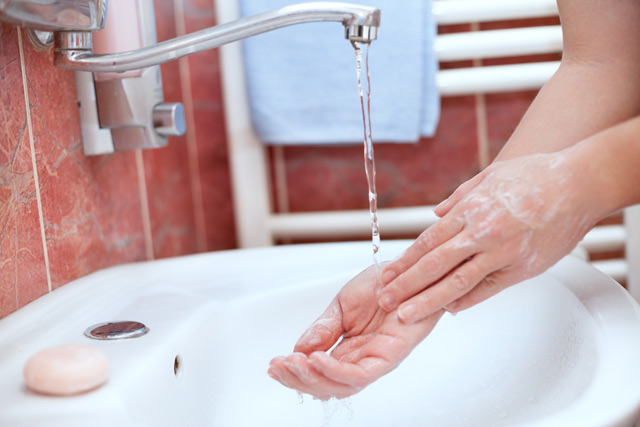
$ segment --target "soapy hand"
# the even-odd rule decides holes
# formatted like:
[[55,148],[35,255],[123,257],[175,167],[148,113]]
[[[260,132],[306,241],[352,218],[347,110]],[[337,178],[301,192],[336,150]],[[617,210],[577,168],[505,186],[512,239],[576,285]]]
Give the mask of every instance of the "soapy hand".
[[[409,325],[399,322],[397,315],[381,309],[376,302],[381,286],[374,267],[370,267],[349,281],[333,300],[325,311],[307,330],[295,345],[294,353],[286,357],[277,357],[271,361],[268,373],[271,377],[288,387],[324,400],[334,397],[344,398],[354,394],[397,367],[409,354],[415,346],[429,334],[441,316],[442,311],[438,311],[416,323]],[[342,338],[330,354],[325,353]]]
[[592,193],[588,168],[573,161],[572,148],[557,153],[532,155],[495,163],[457,189],[450,198],[441,203],[436,209],[436,213],[441,219],[421,234],[417,240],[396,260],[383,269],[382,280],[386,287],[380,294],[379,305],[388,311],[397,310],[400,320],[408,325],[444,308],[453,313],[464,310],[494,295],[512,285],[543,272],[572,250],[601,216],[599,201],[590,199]]

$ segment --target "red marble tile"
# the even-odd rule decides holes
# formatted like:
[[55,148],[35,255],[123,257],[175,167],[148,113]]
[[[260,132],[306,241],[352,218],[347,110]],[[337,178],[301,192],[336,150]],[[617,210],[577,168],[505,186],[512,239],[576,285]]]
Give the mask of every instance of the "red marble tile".
[[96,270],[121,263],[146,259],[140,201],[138,192],[135,157],[133,152],[118,153],[98,159],[86,159],[78,145],[60,156],[59,162],[43,184],[42,197],[52,282],[54,288]]
[[195,222],[191,186],[188,171],[188,163],[187,148],[182,138],[175,140],[171,138],[169,145],[161,149],[144,151],[145,171],[155,258],[172,257],[196,252]]
[[214,4],[216,0],[182,0],[186,22],[187,32],[193,32],[216,24]]
[[[195,136],[199,172],[199,183],[191,182],[186,141],[186,137],[171,139],[171,147],[145,154],[145,160],[155,251],[156,256],[167,256],[180,253],[188,253],[195,250],[195,231],[192,185],[201,189],[201,194],[194,197],[201,197],[205,218],[206,250],[227,249],[236,247],[235,241],[231,195],[219,73],[219,59],[217,49],[192,55],[188,59],[189,68],[190,98],[184,99],[182,92],[181,71],[177,61],[162,66],[165,100],[172,102],[193,102],[185,107],[187,114],[192,113],[193,117],[188,119],[195,126],[187,131]],[[185,0],[181,3],[184,14],[184,31],[190,33],[215,25],[214,4],[209,0]],[[174,3],[170,0],[155,1],[156,20],[159,40],[165,40],[176,36]],[[174,202],[178,207],[170,208],[166,197],[174,199],[178,193],[179,200]],[[173,178],[164,177],[160,166],[166,169],[165,173]],[[170,179],[165,188],[160,184]]]
[[180,80],[179,61],[174,61],[161,65],[161,73],[163,85],[163,97],[165,102],[184,102]]
[[[364,168],[362,148],[347,147],[342,149],[342,154],[339,148],[332,147],[322,148],[315,147],[311,148],[285,148],[285,154],[287,161],[287,177],[290,209],[295,212],[300,211],[331,210],[366,208],[368,206],[367,185]],[[376,155],[376,160],[379,164],[380,155]]]
[[[156,22],[157,40],[160,42],[168,40],[176,37],[174,5],[173,0],[157,0],[154,2]],[[179,61],[172,61],[161,65],[161,71],[162,77],[164,98],[166,102],[183,102],[182,96],[179,66]]]
[[144,259],[144,241],[134,153],[120,153],[100,158],[88,158],[83,155],[73,73],[55,68],[52,64],[51,52],[37,52],[25,42],[25,57],[31,114],[50,269],[52,284],[55,288],[92,271],[119,263]]
[[508,140],[536,95],[538,91],[525,91],[505,94],[492,94],[486,96],[487,115],[490,155],[492,159],[495,158],[501,149]]
[[0,239],[0,250],[3,254],[0,272],[0,317],[5,316],[48,292],[48,288],[41,235],[37,212],[37,202],[32,191],[29,195],[31,199],[18,202],[14,200],[10,202],[8,217],[2,221],[2,229]]
[[0,23],[0,102],[0,148],[0,164],[4,165],[12,158],[17,136],[26,133],[26,121],[20,61],[18,46],[17,31],[15,27]]
[[207,244],[207,250],[220,250],[236,248],[236,243],[229,167],[227,146],[222,113],[221,109],[206,109],[202,108],[195,111],[196,135],[198,146],[198,157],[202,190],[202,199],[205,216]]
[[17,32],[15,27],[0,23],[0,123],[2,123],[0,130],[0,317],[3,317],[48,291],[48,287],[38,212],[27,126]]
[[222,109],[222,90],[220,84],[219,59],[217,51],[210,51],[195,55],[189,59],[193,101],[195,109]]
[[[205,224],[207,250],[216,250],[236,248],[229,170],[221,91],[218,53],[216,49],[190,56],[188,60],[189,66],[193,115],[194,131],[197,147],[198,165]],[[190,33],[215,25],[214,3],[209,0],[183,0],[185,32]]]
[[[185,136],[169,138],[169,146],[156,150],[147,150],[143,154],[155,258],[161,258],[182,255],[196,252],[195,219],[189,170],[188,150]],[[174,2],[170,0],[154,1],[158,41],[164,41],[176,37]],[[166,102],[183,102],[179,61],[172,61],[161,66],[164,98]]]
[[174,2],[173,0],[154,0],[154,7],[157,38],[159,42],[165,41],[176,36]]
[[[190,77],[192,88],[192,96],[195,109],[202,109],[221,108],[222,102],[222,96],[220,82],[219,51],[214,49],[189,56]],[[213,1],[191,0],[183,0],[184,7],[185,27],[187,33],[198,31],[216,25]]]

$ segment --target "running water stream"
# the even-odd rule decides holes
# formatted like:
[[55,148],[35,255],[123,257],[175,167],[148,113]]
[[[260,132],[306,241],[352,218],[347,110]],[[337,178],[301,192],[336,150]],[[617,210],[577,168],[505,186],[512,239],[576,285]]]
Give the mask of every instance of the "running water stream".
[[[364,136],[364,153],[365,169],[368,185],[369,206],[371,222],[373,251],[373,261],[379,278],[380,276],[380,262],[378,253],[380,248],[380,234],[377,213],[377,195],[375,179],[376,174],[374,152],[372,137],[370,112],[371,96],[371,87],[369,69],[369,48],[370,44],[366,43],[365,67],[367,79],[362,79],[362,43],[356,42],[352,42],[356,55],[356,65],[358,86],[363,118]],[[365,91],[363,91],[363,80],[366,85],[366,105],[365,102]]]
[[[381,269],[379,257],[380,241],[380,236],[377,212],[377,195],[375,177],[376,173],[370,113],[371,90],[368,57],[369,59],[369,44],[366,44],[366,51],[364,60],[366,75],[366,79],[362,80],[362,65],[363,61],[362,48],[363,43],[356,42],[352,42],[356,55],[356,66],[358,87],[362,110],[364,133],[364,153],[365,169],[368,185],[368,193],[372,235],[373,253],[373,260],[376,270],[378,278],[381,276]],[[323,403],[323,408],[324,418],[322,427],[328,427],[333,424],[336,413],[339,409],[335,402],[328,401]],[[341,400],[343,408],[346,412],[346,420],[352,427],[354,422],[354,415],[350,400]],[[298,392],[298,404],[304,403],[304,399],[302,393]],[[366,93],[366,104],[365,101],[365,91]],[[366,90],[362,90],[364,85]]]

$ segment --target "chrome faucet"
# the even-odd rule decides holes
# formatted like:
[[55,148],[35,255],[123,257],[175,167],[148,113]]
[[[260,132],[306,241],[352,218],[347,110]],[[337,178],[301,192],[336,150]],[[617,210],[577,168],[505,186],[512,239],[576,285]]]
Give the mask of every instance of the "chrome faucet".
[[101,72],[122,72],[157,65],[195,53],[218,47],[225,44],[294,24],[323,21],[340,21],[345,27],[347,40],[369,43],[377,38],[377,30],[380,24],[380,10],[370,7],[343,3],[317,2],[287,6],[279,9],[240,19],[236,21],[216,26],[135,51],[114,54],[96,55],[91,53],[91,33],[61,32],[56,39],[56,48],[55,65],[62,68],[84,71]]
[[[297,4],[233,21],[159,43],[155,39],[152,0],[138,0],[145,29],[143,47],[132,51],[103,54],[93,53],[92,32],[103,30],[106,19],[107,0],[0,0],[0,19],[27,27],[33,40],[35,35],[44,45],[54,39],[54,64],[58,67],[75,71],[85,154],[102,154],[119,150],[160,147],[167,144],[167,136],[183,134],[185,130],[183,110],[181,104],[163,104],[159,65],[179,58],[283,27],[308,22],[331,21],[342,23],[345,29],[345,37],[352,42],[369,43],[376,39],[382,11],[372,7],[344,3],[316,2]],[[119,73],[145,68],[142,76],[104,81],[94,81],[91,73]]]
[[106,15],[106,0],[0,0],[0,19],[15,24],[34,30],[45,31],[98,31],[104,27]]

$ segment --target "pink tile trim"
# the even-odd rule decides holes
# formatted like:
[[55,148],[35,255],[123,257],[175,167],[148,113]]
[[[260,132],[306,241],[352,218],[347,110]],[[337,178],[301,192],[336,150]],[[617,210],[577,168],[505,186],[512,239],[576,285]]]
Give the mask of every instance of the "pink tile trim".
[[52,284],[50,271],[48,251],[47,247],[41,196],[40,193],[39,176],[37,167],[33,131],[31,120],[30,106],[27,82],[22,37],[20,27],[16,27],[18,35],[18,40],[21,68],[22,79],[25,102],[26,117],[31,155],[33,173],[36,196],[40,229],[42,241],[45,268],[47,281],[48,291],[52,292]]
[[[188,57],[179,59],[179,71],[183,105],[184,107],[187,125],[186,137],[190,180],[191,186],[196,234],[196,247],[199,252],[203,252],[207,251],[207,243],[206,224],[202,186],[199,164],[193,97],[192,93],[191,72]],[[174,0],[174,12],[176,32],[176,36],[181,36],[186,34],[186,24],[184,12],[184,5],[182,0]]]
[[149,201],[146,183],[144,162],[142,152],[141,150],[135,150],[135,156],[136,168],[141,210],[142,222],[145,245],[145,254],[147,260],[154,260],[154,255],[153,238],[151,228],[151,221],[150,216]]

